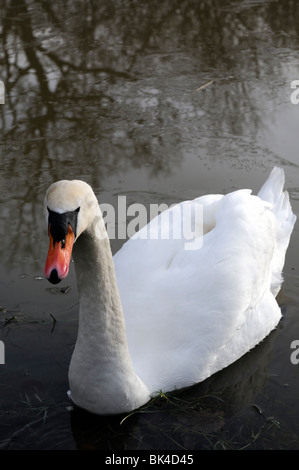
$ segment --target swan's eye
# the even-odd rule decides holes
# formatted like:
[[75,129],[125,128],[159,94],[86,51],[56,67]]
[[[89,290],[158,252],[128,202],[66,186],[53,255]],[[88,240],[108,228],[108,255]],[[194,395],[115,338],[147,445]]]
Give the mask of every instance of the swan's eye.
[[77,210],[62,213],[58,213],[47,208],[48,210],[48,219],[49,229],[51,233],[54,242],[61,242],[61,247],[64,248],[66,241],[66,237],[68,233],[69,227],[70,226],[76,237],[77,220],[78,214],[80,207],[76,209]]

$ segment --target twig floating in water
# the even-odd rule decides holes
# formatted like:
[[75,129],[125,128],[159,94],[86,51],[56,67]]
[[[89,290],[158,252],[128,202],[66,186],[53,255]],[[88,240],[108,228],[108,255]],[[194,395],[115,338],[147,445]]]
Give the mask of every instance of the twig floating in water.
[[51,318],[52,316],[53,322],[53,326],[51,330],[51,334],[54,330],[55,326],[57,320],[56,320],[54,316],[50,313]]
[[215,80],[212,80],[208,82],[198,88],[191,93],[193,94],[205,88],[213,83],[214,83]]
[[60,291],[63,293],[67,293],[71,288],[71,286],[68,286],[60,288]]

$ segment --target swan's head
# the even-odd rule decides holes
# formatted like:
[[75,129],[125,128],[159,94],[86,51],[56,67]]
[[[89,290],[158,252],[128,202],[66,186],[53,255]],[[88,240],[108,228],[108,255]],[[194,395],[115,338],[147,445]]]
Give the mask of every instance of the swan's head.
[[45,277],[54,284],[58,283],[67,276],[69,269],[73,245],[82,232],[86,230],[100,212],[98,201],[91,188],[87,183],[77,180],[61,180],[51,185],[47,191],[44,203],[45,213],[48,227],[49,241],[49,247],[48,254],[44,270]]

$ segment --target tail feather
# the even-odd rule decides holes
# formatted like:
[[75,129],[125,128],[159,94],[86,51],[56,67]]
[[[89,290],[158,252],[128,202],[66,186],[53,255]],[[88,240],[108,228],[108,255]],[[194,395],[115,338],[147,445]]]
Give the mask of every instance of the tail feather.
[[281,199],[281,194],[282,196],[285,181],[285,177],[284,172],[282,168],[274,167],[270,175],[266,181],[263,185],[258,194],[259,197],[267,202],[274,203]]
[[285,255],[296,220],[297,219],[292,210],[288,192],[284,190],[285,177],[283,169],[276,167],[274,167],[269,177],[257,195],[263,200],[270,203],[272,207],[272,211],[275,216],[276,224],[276,246],[273,258],[272,267],[272,274],[271,291],[276,296],[280,288],[282,281],[282,272],[285,260]]

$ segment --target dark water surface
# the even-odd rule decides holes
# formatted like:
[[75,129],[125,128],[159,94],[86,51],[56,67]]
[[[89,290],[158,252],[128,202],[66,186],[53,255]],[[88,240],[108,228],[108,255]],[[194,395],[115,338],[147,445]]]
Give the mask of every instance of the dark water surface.
[[[77,332],[78,298],[73,265],[67,280],[54,288],[42,277],[48,242],[42,203],[46,189],[54,180],[79,178],[91,183],[101,203],[117,205],[118,195],[125,195],[128,204],[172,203],[209,193],[227,192],[244,186],[257,191],[274,165],[283,166],[294,212],[299,215],[299,154],[298,150],[299,106],[291,102],[292,82],[299,79],[299,9],[296,0],[266,1],[157,0],[145,1],[65,1],[5,0],[0,7],[0,78],[5,86],[5,104],[0,105],[1,140],[0,171],[0,338],[5,344],[5,364],[0,366],[0,449],[165,449],[169,450],[220,449],[299,449],[299,366],[291,363],[291,341],[299,339],[298,251],[299,235],[296,225],[286,260],[283,289],[279,296],[283,317],[278,327],[263,343],[230,367],[185,392],[156,399],[151,405],[121,421],[124,417],[100,418],[73,408],[66,395],[68,388],[67,371]],[[112,240],[113,253],[118,250],[124,240]]]

